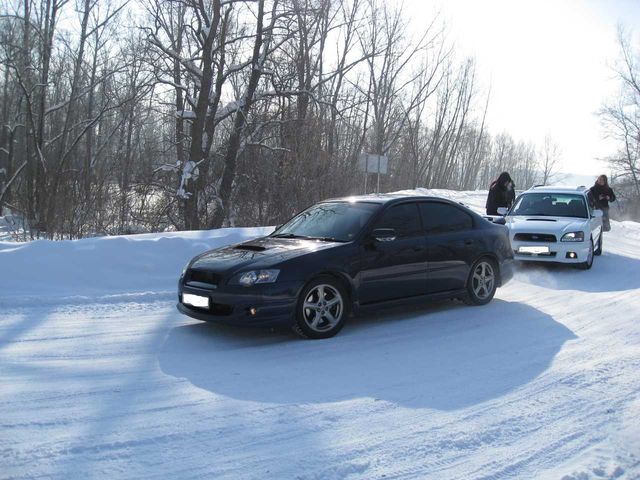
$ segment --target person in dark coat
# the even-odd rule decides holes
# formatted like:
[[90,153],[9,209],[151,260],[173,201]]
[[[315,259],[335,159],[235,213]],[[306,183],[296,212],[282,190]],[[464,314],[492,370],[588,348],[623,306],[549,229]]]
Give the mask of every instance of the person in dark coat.
[[615,201],[616,197],[613,191],[608,184],[608,179],[606,175],[600,175],[597,179],[595,183],[590,189],[590,193],[597,209],[602,210],[603,214],[602,220],[603,224],[603,231],[610,232],[609,207],[609,203]]
[[498,215],[497,209],[501,207],[510,208],[515,199],[515,186],[513,180],[508,172],[502,172],[497,179],[493,181],[490,187],[486,205],[486,211],[488,215]]

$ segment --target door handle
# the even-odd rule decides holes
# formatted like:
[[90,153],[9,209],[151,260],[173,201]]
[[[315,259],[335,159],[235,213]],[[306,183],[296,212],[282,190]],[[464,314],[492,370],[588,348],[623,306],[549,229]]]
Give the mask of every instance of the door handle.
[[470,246],[474,244],[475,242],[474,240],[468,239],[469,240],[465,240],[464,243],[466,246]]

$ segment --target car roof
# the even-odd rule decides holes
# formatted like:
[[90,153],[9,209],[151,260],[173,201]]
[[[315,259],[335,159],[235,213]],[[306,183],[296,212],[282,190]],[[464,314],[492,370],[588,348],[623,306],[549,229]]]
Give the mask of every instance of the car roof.
[[443,197],[420,195],[410,195],[399,193],[383,193],[379,194],[374,194],[358,195],[334,198],[323,200],[322,203],[329,202],[363,202],[385,204],[392,202],[408,200],[432,200],[443,201],[449,203],[462,205],[462,204]]
[[535,186],[522,193],[538,192],[543,193],[564,193],[583,194],[587,192],[587,187],[583,186]]

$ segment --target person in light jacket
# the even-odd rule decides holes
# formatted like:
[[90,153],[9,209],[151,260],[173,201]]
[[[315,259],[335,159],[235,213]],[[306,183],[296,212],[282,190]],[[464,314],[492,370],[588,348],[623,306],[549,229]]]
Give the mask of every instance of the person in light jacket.
[[607,232],[611,230],[609,215],[609,203],[615,201],[616,197],[613,191],[608,184],[608,179],[606,175],[600,175],[597,179],[595,183],[590,189],[590,193],[594,201],[596,208],[602,210],[603,214],[602,220],[603,222],[603,231]]

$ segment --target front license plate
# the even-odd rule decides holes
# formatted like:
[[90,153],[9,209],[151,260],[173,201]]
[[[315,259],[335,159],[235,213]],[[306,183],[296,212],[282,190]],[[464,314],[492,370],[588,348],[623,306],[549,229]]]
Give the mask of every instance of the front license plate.
[[209,298],[207,297],[192,294],[184,293],[182,300],[184,304],[189,305],[200,308],[209,308]]
[[550,252],[549,247],[545,246],[523,246],[518,249],[519,253],[526,253],[535,255],[542,254],[547,254]]

